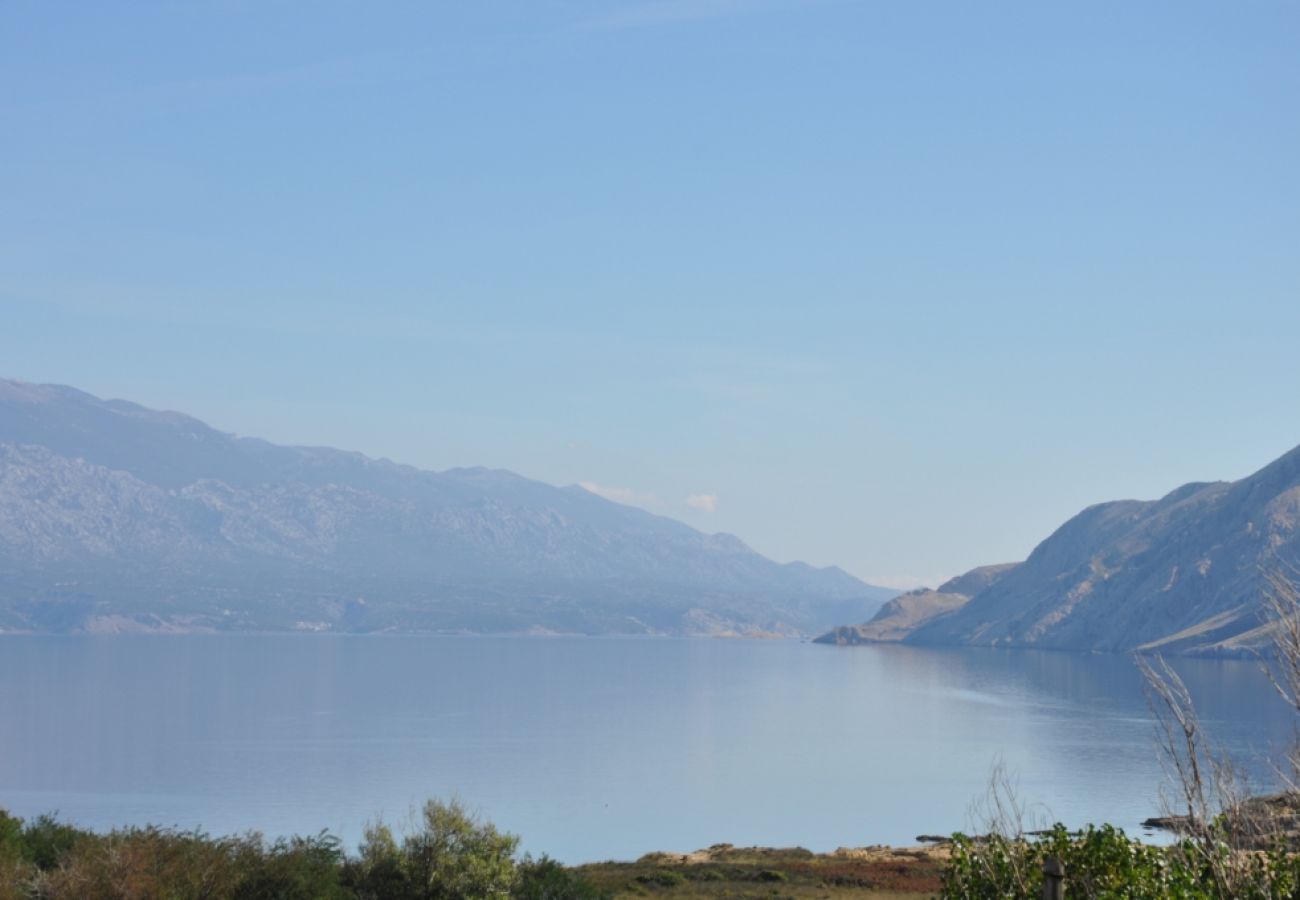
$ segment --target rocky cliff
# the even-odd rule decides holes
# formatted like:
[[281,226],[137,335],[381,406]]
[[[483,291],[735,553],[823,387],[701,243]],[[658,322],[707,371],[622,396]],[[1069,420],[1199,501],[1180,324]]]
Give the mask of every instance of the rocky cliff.
[[926,595],[900,598],[882,609],[877,622],[857,627],[858,640],[902,640],[912,643],[1114,651],[1150,650],[1192,654],[1239,654],[1269,641],[1262,603],[1269,573],[1295,574],[1300,568],[1300,451],[1299,447],[1242,481],[1188,484],[1155,501],[1124,500],[1086,508],[1041,543],[1024,563],[982,586],[973,581],[949,598]]

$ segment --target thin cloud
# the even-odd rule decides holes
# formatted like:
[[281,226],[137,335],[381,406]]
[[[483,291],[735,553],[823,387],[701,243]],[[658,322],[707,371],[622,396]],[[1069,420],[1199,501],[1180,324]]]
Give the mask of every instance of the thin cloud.
[[653,508],[662,507],[662,503],[653,493],[641,492],[631,488],[625,487],[606,486],[590,481],[580,481],[579,486],[591,493],[616,503],[647,508]]
[[717,508],[718,496],[713,493],[701,493],[688,495],[685,499],[685,505],[691,509],[707,513],[711,513],[715,512]]

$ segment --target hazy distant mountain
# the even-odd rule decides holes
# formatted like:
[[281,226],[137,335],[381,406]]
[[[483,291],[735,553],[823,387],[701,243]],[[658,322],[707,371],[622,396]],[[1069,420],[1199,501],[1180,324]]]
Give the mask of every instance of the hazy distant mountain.
[[[1261,605],[1268,572],[1300,572],[1300,451],[1299,447],[1253,475],[1235,483],[1189,483],[1157,501],[1118,501],[1087,508],[1049,537],[1024,562],[969,596],[968,602],[952,601],[936,612],[934,601],[926,605],[932,616],[913,615],[914,623],[891,631],[890,638],[916,643],[1008,646],[1119,651],[1139,649],[1202,654],[1235,653],[1266,643],[1268,637]],[[880,639],[870,623],[857,633],[860,640]],[[825,637],[830,641],[848,642],[848,633],[840,629]],[[891,603],[877,617],[886,619]]]
[[435,473],[326,448],[285,447],[219,432],[188,416],[99,399],[68,387],[0,381],[0,628],[11,630],[118,630],[231,629],[553,631],[589,633],[802,633],[868,614],[893,592],[864,584],[839,569],[774,563],[728,534],[706,535],[676,521],[602,499],[578,487],[557,488],[501,470],[459,469]]

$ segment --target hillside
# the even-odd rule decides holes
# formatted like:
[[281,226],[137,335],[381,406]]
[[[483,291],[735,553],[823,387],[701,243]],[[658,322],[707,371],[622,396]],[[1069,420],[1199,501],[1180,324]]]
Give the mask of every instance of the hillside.
[[903,641],[923,625],[955,612],[964,606],[974,594],[986,589],[1012,571],[1018,564],[1013,563],[980,567],[950,580],[934,590],[923,588],[907,592],[884,604],[871,620],[863,624],[840,626],[817,638],[814,642],[841,645]]
[[329,448],[288,447],[222,433],[188,416],[92,396],[68,387],[0,381],[0,629],[44,631],[238,630],[421,631],[719,634],[802,634],[873,612],[892,592],[865,584],[838,569],[774,563],[731,535],[701,533],[679,522],[605,500],[577,486],[558,488],[502,470],[467,468],[435,473]]
[[1239,482],[1190,483],[1155,501],[1124,500],[1086,508],[1041,543],[1025,562],[945,612],[890,631],[890,639],[917,643],[1112,651],[1150,650],[1191,654],[1232,654],[1248,652],[1268,641],[1262,605],[1268,572],[1295,573],[1300,565],[1300,447]]

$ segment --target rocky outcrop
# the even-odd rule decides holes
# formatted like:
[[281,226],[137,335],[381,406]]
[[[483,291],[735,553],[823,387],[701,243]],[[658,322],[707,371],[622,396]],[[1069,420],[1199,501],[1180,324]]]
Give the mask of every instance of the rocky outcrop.
[[938,617],[951,614],[969,601],[969,596],[922,589],[907,593],[888,602],[871,621],[859,625],[841,626],[817,638],[815,642],[842,645],[902,641],[924,623]]
[[903,641],[923,625],[958,611],[969,601],[972,594],[988,588],[1016,568],[1017,563],[980,567],[948,581],[935,590],[923,588],[907,592],[886,603],[869,622],[858,625],[840,626],[814,640],[817,643],[844,645]]

